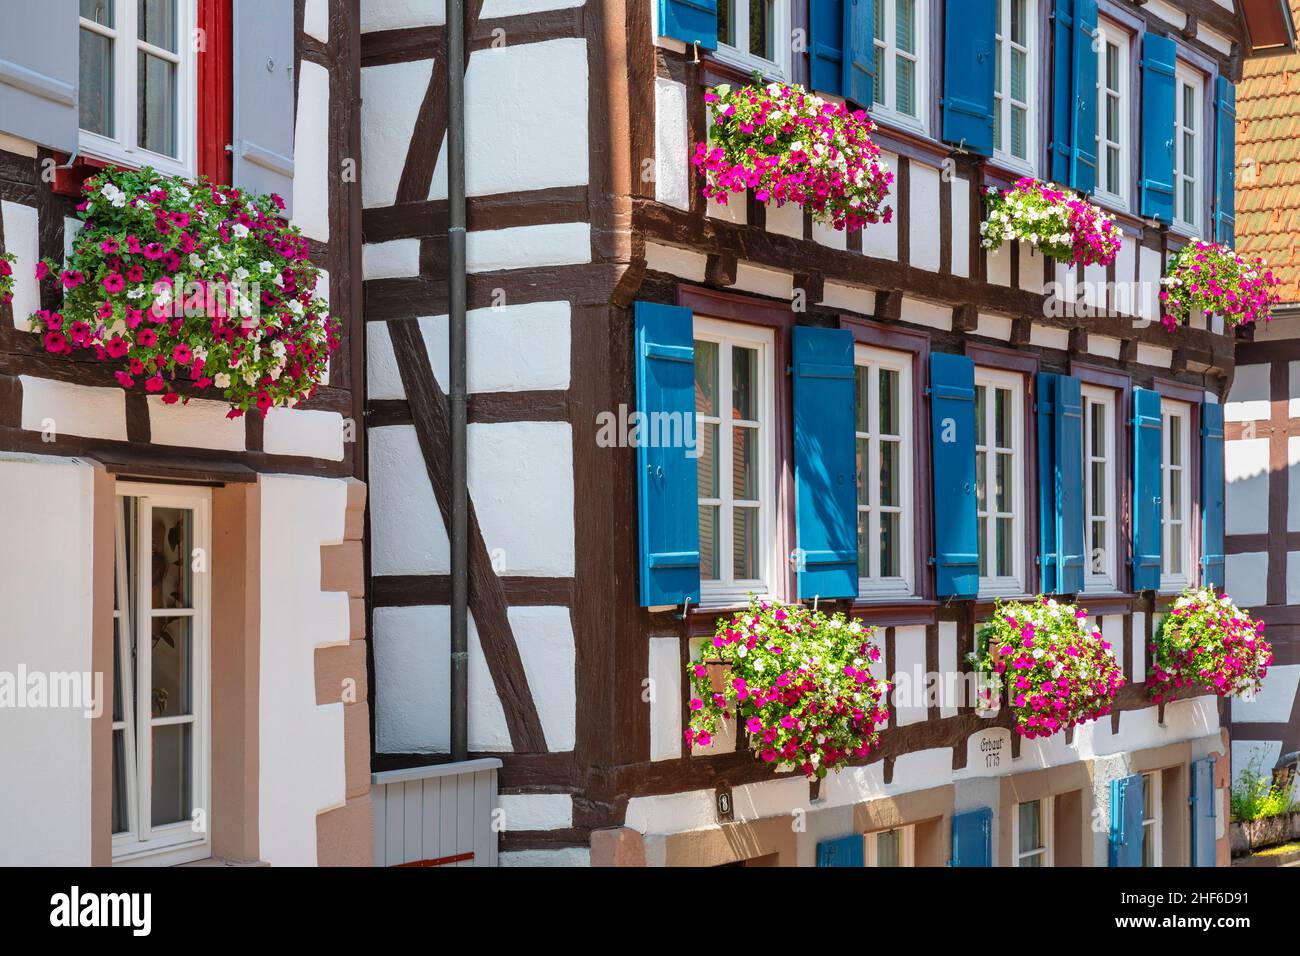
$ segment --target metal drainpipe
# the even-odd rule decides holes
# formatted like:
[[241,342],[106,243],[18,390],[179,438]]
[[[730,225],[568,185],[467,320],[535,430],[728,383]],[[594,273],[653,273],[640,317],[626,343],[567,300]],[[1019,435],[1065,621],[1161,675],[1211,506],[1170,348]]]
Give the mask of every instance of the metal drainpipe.
[[447,73],[448,85],[448,213],[449,383],[451,490],[450,562],[451,592],[450,621],[451,672],[451,754],[453,761],[467,760],[467,673],[468,536],[467,531],[467,394],[465,204],[464,0],[446,0]]

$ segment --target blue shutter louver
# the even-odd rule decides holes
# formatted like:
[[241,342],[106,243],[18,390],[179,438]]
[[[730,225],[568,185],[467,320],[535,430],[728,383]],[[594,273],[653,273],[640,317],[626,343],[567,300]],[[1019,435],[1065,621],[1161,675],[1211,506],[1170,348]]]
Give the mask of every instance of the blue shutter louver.
[[1142,83],[1141,215],[1169,223],[1173,216],[1174,142],[1175,108],[1176,46],[1172,39],[1148,32],[1143,42]]
[[995,40],[998,14],[998,0],[947,0],[945,8],[945,55],[943,117],[943,139],[974,153],[992,156],[994,135]]
[[992,810],[986,806],[971,811],[955,814],[952,821],[952,856],[948,864],[953,867],[990,867],[992,863],[992,847],[991,832]]
[[861,833],[819,842],[816,849],[816,867],[863,867],[865,863],[865,854],[864,837]]
[[813,90],[837,96],[845,92],[844,79],[849,70],[845,61],[846,31],[847,16],[845,9],[845,0],[809,0],[810,85]]
[[1097,0],[1075,0],[1073,42],[1072,87],[1073,100],[1071,148],[1070,185],[1084,195],[1092,192],[1096,184],[1097,167],[1098,105],[1098,56],[1093,47],[1098,15]]
[[718,41],[717,28],[717,0],[659,0],[658,13],[659,35],[676,39],[688,44],[698,43],[704,49],[716,49]]
[[1214,779],[1215,758],[1211,756],[1192,762],[1190,766],[1191,776],[1190,810],[1192,818],[1191,835],[1191,865],[1195,867],[1215,867],[1217,854],[1216,839],[1216,805]]
[[1114,867],[1141,867],[1143,863],[1143,846],[1144,836],[1143,817],[1145,804],[1144,799],[1144,781],[1142,775],[1133,775],[1128,777],[1112,780],[1110,786],[1109,866]]
[[1069,376],[1060,376],[1057,381],[1054,408],[1054,438],[1055,456],[1058,589],[1062,594],[1076,594],[1083,590],[1085,578],[1083,440],[1083,412],[1080,380]]
[[[668,606],[699,601],[700,575],[697,462],[689,439],[695,438],[695,394],[693,320],[691,309],[646,302],[634,303],[637,410],[640,414],[637,445],[638,489],[639,598],[642,607]],[[680,435],[684,440],[679,444],[652,440],[653,436]]]
[[1036,382],[1037,386],[1036,416],[1038,469],[1040,545],[1039,550],[1040,572],[1040,589],[1045,595],[1058,592],[1056,530],[1056,487],[1053,449],[1055,444],[1054,409],[1057,375],[1052,373],[1038,373]]
[[793,411],[798,595],[802,598],[853,598],[858,596],[857,512],[857,486],[855,478],[855,389],[854,342],[851,330],[797,326],[793,331]]
[[844,97],[864,109],[871,107],[874,99],[875,63],[875,0],[843,0],[845,20],[844,32],[845,46],[842,61],[842,90]]
[[1134,472],[1133,477],[1133,591],[1156,590],[1160,585],[1162,548],[1162,475],[1162,420],[1160,394],[1150,389],[1134,388],[1133,393]]
[[1215,209],[1215,236],[1218,243],[1230,246],[1235,245],[1235,87],[1226,77],[1218,76],[1215,101],[1217,122],[1216,151],[1217,183]]
[[1051,176],[1057,183],[1068,184],[1071,178],[1074,82],[1073,77],[1073,6],[1074,0],[1055,0],[1053,31],[1053,120],[1051,152]]
[[979,582],[977,515],[975,476],[975,407],[974,364],[969,357],[944,353],[933,353],[930,362],[933,485],[934,489],[936,593],[940,598],[977,596]]
[[1202,405],[1202,526],[1203,530],[1202,565],[1202,585],[1221,589],[1225,586],[1225,543],[1224,538],[1225,494],[1224,410],[1222,405],[1206,403]]

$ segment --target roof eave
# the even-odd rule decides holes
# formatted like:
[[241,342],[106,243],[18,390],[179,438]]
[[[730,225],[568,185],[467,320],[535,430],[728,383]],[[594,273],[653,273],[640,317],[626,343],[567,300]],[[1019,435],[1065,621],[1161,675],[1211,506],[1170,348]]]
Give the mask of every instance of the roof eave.
[[1241,19],[1245,41],[1245,58],[1252,59],[1294,54],[1297,50],[1297,31],[1288,0],[1237,0],[1238,15]]

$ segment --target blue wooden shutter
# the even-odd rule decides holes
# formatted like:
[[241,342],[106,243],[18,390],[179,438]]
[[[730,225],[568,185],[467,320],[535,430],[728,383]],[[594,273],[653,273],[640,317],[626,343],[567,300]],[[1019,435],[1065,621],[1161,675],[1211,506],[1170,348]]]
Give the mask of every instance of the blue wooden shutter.
[[945,10],[945,50],[943,140],[960,145],[971,152],[991,156],[993,151],[995,62],[994,44],[997,26],[998,0],[947,0]]
[[1068,184],[1071,178],[1074,84],[1073,63],[1073,12],[1074,0],[1055,0],[1053,19],[1053,128],[1051,148],[1051,176],[1057,183]]
[[1217,181],[1215,226],[1217,243],[1234,246],[1235,237],[1235,87],[1226,77],[1218,76],[1216,87],[1216,104],[1217,126],[1216,149]]
[[797,561],[798,595],[803,598],[845,598],[858,596],[857,515],[857,488],[855,472],[855,393],[854,342],[851,330],[796,326],[793,332],[793,399]]
[[73,0],[45,0],[26,11],[20,9],[25,4],[3,4],[3,26],[0,30],[0,131],[70,153],[75,153],[78,146],[79,37],[78,4]]
[[1054,452],[1055,442],[1054,409],[1057,375],[1052,373],[1037,373],[1036,423],[1038,470],[1040,547],[1039,551],[1040,573],[1040,590],[1045,594],[1056,593],[1058,589],[1056,529],[1056,488]]
[[1110,810],[1109,861],[1110,867],[1139,867],[1143,866],[1144,814],[1144,780],[1140,774],[1113,780],[1110,786],[1111,805]]
[[1160,394],[1148,389],[1134,388],[1133,395],[1134,474],[1133,479],[1133,590],[1137,591],[1160,588],[1162,544],[1161,540],[1162,492],[1161,468],[1162,464],[1162,420]]
[[864,837],[861,833],[819,842],[816,849],[816,866],[821,867],[861,867],[865,866],[864,845]]
[[846,23],[845,0],[809,0],[810,85],[814,90],[833,95],[841,95],[845,89],[844,78],[847,71],[844,53],[846,36],[845,29]]
[[991,831],[992,809],[985,807],[954,815],[952,825],[952,856],[948,864],[953,867],[990,867],[992,863],[992,850]]
[[938,597],[975,597],[978,592],[978,557],[977,506],[975,494],[975,400],[973,361],[965,356],[934,352],[930,361],[933,481],[934,488],[936,591]]
[[1211,756],[1191,762],[1190,810],[1192,815],[1191,838],[1191,865],[1197,867],[1214,867],[1216,863],[1216,805],[1214,779],[1215,758]]
[[1083,412],[1080,380],[1069,376],[1060,376],[1057,381],[1054,409],[1057,545],[1058,586],[1061,593],[1074,594],[1083,590],[1085,571],[1084,550]]
[[1070,185],[1083,194],[1091,192],[1096,184],[1097,164],[1098,104],[1098,56],[1093,46],[1097,25],[1097,0],[1075,0],[1074,20],[1072,86],[1073,99]]
[[641,607],[677,605],[688,599],[698,603],[700,587],[697,460],[687,441],[664,448],[664,442],[652,442],[652,436],[695,436],[693,317],[690,309],[647,302],[634,303],[637,395],[640,420],[637,445],[638,479],[638,528]]
[[1141,215],[1167,222],[1172,222],[1173,202],[1176,45],[1170,38],[1148,32],[1143,42],[1141,186]]
[[689,44],[698,43],[701,48],[716,49],[718,40],[717,29],[717,0],[659,0],[658,13],[659,35],[673,38]]
[[1222,589],[1225,585],[1224,501],[1225,497],[1224,412],[1222,405],[1206,403],[1202,405],[1202,524],[1203,530],[1202,585]]
[[875,25],[875,0],[843,0],[845,17],[844,37],[845,45],[842,66],[842,90],[845,97],[865,109],[872,106],[874,99],[875,61],[874,29]]

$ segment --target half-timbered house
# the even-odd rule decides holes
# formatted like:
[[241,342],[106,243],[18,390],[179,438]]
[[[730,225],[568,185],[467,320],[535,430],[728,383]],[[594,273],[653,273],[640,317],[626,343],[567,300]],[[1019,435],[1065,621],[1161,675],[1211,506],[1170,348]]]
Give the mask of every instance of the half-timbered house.
[[[305,865],[369,862],[371,852],[370,765],[363,601],[363,513],[360,354],[348,329],[359,319],[360,221],[358,94],[359,9],[350,0],[52,0],[38,5],[4,0],[0,12],[0,250],[15,256],[13,296],[0,315],[0,699],[0,864],[86,865],[208,861]],[[283,196],[328,280],[318,290],[341,320],[343,345],[333,356],[327,382],[303,405],[231,419],[219,390],[190,391],[186,403],[167,404],[143,388],[123,389],[104,364],[47,354],[27,328],[33,311],[58,307],[58,292],[34,278],[37,259],[60,260],[76,232],[82,181],[105,165],[142,167]],[[93,703],[54,692],[96,678]]]
[[[446,822],[495,785],[501,863],[699,864],[1210,865],[1225,861],[1229,746],[1216,697],[1191,694],[1154,706],[1146,688],[1147,642],[1174,595],[1191,582],[1223,584],[1223,402],[1233,376],[1235,339],[1214,315],[1166,332],[1155,300],[1168,255],[1196,236],[1233,241],[1233,94],[1244,60],[1294,48],[1291,14],[1279,0],[716,0],[471,0],[466,4],[465,171],[468,217],[468,758],[450,762],[453,480],[443,450],[450,434],[446,30],[441,5],[362,0],[360,45],[370,599],[376,780],[376,861],[395,863],[450,857]],[[778,774],[731,740],[687,748],[685,667],[721,618],[753,593],[835,606],[880,629],[880,675],[960,674],[995,598],[1043,592],[1077,599],[1112,645],[1127,679],[1114,714],[1066,735],[1026,742],[955,696],[896,697],[879,748],[864,762],[811,787],[801,775]],[[838,233],[791,206],[706,201],[690,156],[707,135],[705,91],[755,81],[791,81],[868,109],[894,179],[892,221]],[[1025,174],[1078,189],[1115,215],[1125,240],[1113,266],[1067,269],[1023,245],[986,252],[979,242],[985,192]],[[638,444],[633,415],[686,414],[702,447]],[[951,441],[935,441],[932,421],[969,421]],[[835,398],[811,415],[797,406],[824,386]],[[448,790],[459,772],[493,778],[478,789]]]

